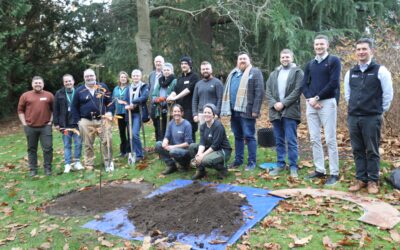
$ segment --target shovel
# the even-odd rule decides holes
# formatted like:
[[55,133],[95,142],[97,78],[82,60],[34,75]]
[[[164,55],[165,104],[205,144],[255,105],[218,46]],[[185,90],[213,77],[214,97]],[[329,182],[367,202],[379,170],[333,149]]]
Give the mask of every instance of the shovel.
[[128,114],[129,132],[129,137],[130,147],[130,151],[128,155],[128,165],[134,165],[136,161],[136,157],[135,154],[133,150],[132,137],[132,117],[131,110],[128,110]]

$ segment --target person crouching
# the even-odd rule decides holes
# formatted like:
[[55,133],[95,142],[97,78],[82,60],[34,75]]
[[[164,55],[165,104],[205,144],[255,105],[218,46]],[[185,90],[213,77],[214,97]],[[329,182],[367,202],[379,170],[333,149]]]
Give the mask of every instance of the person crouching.
[[200,128],[200,143],[198,144],[192,143],[189,148],[190,153],[192,158],[195,158],[191,161],[196,165],[197,170],[195,175],[191,177],[194,180],[203,178],[206,174],[205,168],[215,168],[218,172],[217,178],[220,179],[224,178],[227,174],[226,162],[229,160],[232,150],[232,149],[226,135],[224,127],[220,121],[215,119],[217,107],[213,104],[206,104],[203,108],[203,112],[205,123],[202,124]]

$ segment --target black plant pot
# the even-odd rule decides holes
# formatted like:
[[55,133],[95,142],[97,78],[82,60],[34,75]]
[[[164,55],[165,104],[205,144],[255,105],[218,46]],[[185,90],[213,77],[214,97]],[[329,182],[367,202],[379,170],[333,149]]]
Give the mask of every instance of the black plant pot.
[[257,133],[258,145],[261,147],[273,147],[276,145],[273,130],[272,128],[260,128]]

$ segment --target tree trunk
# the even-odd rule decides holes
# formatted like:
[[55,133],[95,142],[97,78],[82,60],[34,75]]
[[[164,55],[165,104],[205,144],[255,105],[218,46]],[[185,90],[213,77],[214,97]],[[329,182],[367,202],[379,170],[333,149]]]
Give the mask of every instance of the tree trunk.
[[142,69],[145,80],[149,74],[152,70],[153,67],[152,62],[152,56],[151,37],[150,18],[149,11],[150,13],[148,0],[136,0],[137,7],[138,25],[138,31],[135,37],[136,46],[139,65],[139,68]]

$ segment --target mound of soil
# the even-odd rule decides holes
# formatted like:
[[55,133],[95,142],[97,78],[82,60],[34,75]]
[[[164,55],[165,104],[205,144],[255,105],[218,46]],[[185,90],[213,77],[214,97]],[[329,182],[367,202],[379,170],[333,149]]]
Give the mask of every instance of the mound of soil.
[[229,192],[218,192],[214,187],[206,186],[196,182],[185,187],[176,189],[172,191],[146,199],[144,199],[132,205],[128,212],[128,217],[133,223],[138,231],[144,234],[158,230],[164,233],[184,233],[194,235],[209,235],[212,231],[217,230],[219,235],[230,236],[240,228],[244,222],[243,214],[240,207],[248,204],[247,199],[238,195],[240,194]]
[[50,203],[44,210],[49,214],[63,216],[75,216],[94,215],[113,210],[141,199],[153,191],[153,185],[144,182],[138,183],[127,182],[129,183],[114,183],[103,186],[101,192],[101,197],[100,194],[99,186],[88,187],[80,191],[76,191],[60,196]]

